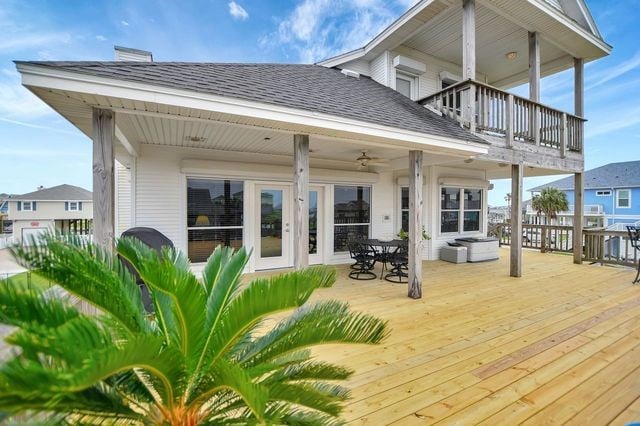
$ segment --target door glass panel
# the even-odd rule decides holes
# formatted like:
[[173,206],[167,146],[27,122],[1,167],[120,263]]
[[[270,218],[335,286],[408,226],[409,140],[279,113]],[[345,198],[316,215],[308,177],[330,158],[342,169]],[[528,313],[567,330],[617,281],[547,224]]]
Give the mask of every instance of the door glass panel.
[[310,191],[309,194],[309,254],[316,254],[317,252],[318,210],[318,191]]
[[265,258],[282,256],[283,247],[282,212],[283,190],[262,189],[261,194],[261,257]]

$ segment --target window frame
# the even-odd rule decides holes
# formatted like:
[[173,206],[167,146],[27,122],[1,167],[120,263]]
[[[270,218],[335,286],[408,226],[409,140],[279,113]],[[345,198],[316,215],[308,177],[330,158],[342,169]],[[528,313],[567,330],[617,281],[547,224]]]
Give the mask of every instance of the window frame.
[[[403,222],[402,224],[403,216],[403,211],[409,213],[410,209],[409,208],[409,204],[407,201],[407,209],[403,208],[402,202],[403,196],[403,190],[407,189],[407,196],[409,191],[409,185],[399,185],[399,189],[398,210],[399,212],[397,228],[397,234],[403,229]],[[404,231],[408,232],[408,222],[407,225],[407,229]]]
[[[484,232],[484,223],[483,219],[485,210],[486,188],[477,186],[440,185],[438,193],[438,217],[439,221],[438,230],[438,235],[445,236],[468,234],[476,234]],[[459,204],[458,209],[442,209],[442,191],[444,188],[457,189],[459,197]],[[442,216],[443,212],[458,212],[458,227],[457,231],[451,232],[442,232]],[[464,204],[465,201],[464,196],[466,190],[480,191],[480,209],[465,209]],[[464,229],[464,218],[466,212],[478,212],[478,230],[466,231]]]
[[610,190],[597,190],[595,195],[599,197],[608,197],[612,195],[612,191]]
[[414,75],[404,72],[396,71],[395,76],[396,79],[394,83],[394,90],[400,93],[397,89],[397,79],[400,79],[409,82],[410,88],[410,94],[409,99],[414,100],[417,98],[417,91],[418,77]]
[[[189,243],[189,231],[208,230],[223,230],[240,229],[242,237],[242,245],[246,244],[247,240],[246,230],[247,226],[247,214],[246,210],[247,206],[246,198],[247,192],[247,181],[242,179],[219,177],[187,176],[185,180],[185,205],[184,214],[185,214],[186,230],[187,258],[188,256],[190,260],[188,247]],[[243,193],[242,198],[242,225],[206,226],[189,226],[189,180],[206,181],[213,181],[222,182],[227,181],[234,182],[238,182],[242,184],[242,189]],[[206,263],[204,262],[192,262],[196,264]]]
[[[331,249],[334,255],[340,255],[348,252],[348,250],[340,251],[336,251],[335,246],[336,227],[341,226],[362,226],[367,225],[367,238],[371,238],[372,226],[372,214],[373,210],[372,206],[373,194],[373,185],[357,184],[334,184],[332,190],[333,194],[332,195],[333,204],[332,209],[332,223],[331,223],[333,235],[333,246]],[[362,222],[354,223],[336,224],[336,218],[335,211],[336,199],[335,195],[336,189],[342,187],[350,187],[354,188],[361,187],[369,189],[369,216],[368,214],[369,221],[368,223]]]
[[[631,201],[632,197],[631,193],[631,189],[617,189],[616,192],[616,208],[625,209],[630,209],[631,207]],[[620,193],[624,191],[626,191],[628,195],[626,198],[622,198],[627,200],[627,205],[625,206],[621,206],[620,203],[620,198],[621,200]]]
[[[24,211],[32,212],[34,211],[33,206],[33,201],[22,201],[21,204],[21,210]],[[27,209],[26,206],[29,206]]]
[[[70,201],[68,205],[68,211],[79,211],[79,205],[77,201]],[[72,207],[75,205],[75,208]]]

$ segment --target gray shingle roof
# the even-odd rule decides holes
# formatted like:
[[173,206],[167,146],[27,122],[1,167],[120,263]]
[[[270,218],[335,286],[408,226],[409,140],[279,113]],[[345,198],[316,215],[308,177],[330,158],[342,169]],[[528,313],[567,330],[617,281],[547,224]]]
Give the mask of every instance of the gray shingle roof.
[[359,78],[347,77],[338,70],[316,65],[288,64],[233,64],[211,63],[145,62],[17,62],[15,63],[50,67],[60,70],[120,80],[131,81],[204,93],[323,113],[331,115],[433,135],[480,143],[487,142],[462,128],[454,121],[437,115],[395,91],[363,75]]
[[29,200],[60,201],[92,201],[92,192],[76,186],[64,184],[62,185],[56,186],[21,195],[16,195],[11,198],[11,201]]
[[[612,163],[590,170],[584,171],[584,185],[585,189],[596,189],[619,188],[640,187],[640,161],[631,161],[627,162]],[[574,190],[574,180],[573,175],[565,178],[557,180],[547,184],[530,189],[529,191],[540,191],[545,188],[550,187],[556,188],[562,190]]]

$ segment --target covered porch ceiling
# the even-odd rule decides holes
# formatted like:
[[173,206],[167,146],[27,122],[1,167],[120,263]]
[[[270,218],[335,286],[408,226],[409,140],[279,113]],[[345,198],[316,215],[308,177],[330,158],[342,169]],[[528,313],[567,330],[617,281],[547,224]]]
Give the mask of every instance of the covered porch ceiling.
[[[508,88],[527,82],[528,76],[528,32],[537,32],[540,36],[541,75],[546,76],[573,67],[573,58],[583,58],[586,62],[605,56],[612,49],[600,38],[545,2],[533,0],[517,2],[501,0],[476,0],[476,71],[486,77],[486,83],[502,88]],[[461,66],[462,60],[462,1],[444,0],[423,1],[384,31],[363,49],[362,54],[366,60],[372,60],[384,50],[394,50],[403,46]],[[505,54],[515,52],[515,58],[508,60]],[[358,55],[356,51],[342,56]],[[331,59],[324,62],[330,65]]]

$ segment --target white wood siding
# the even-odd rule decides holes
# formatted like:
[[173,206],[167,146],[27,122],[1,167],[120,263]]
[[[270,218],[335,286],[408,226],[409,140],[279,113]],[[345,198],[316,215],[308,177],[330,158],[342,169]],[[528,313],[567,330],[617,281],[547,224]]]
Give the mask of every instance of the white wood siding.
[[186,216],[184,212],[186,203],[186,182],[180,171],[180,164],[179,149],[164,149],[156,146],[142,145],[141,154],[137,159],[135,201],[135,225],[155,228],[171,239],[177,248],[186,251]]
[[116,235],[120,236],[123,232],[132,227],[132,176],[131,169],[129,169],[120,163],[116,161],[115,173],[116,177]]
[[[17,210],[17,201],[9,201],[9,205],[8,220],[39,220],[43,221],[48,220],[87,219],[93,218],[93,205],[92,201],[82,200],[82,211],[65,211],[65,201],[42,201],[34,200],[36,203],[36,211]],[[77,200],[67,200],[70,201],[79,201]]]
[[371,61],[370,67],[371,73],[371,78],[376,81],[386,86],[390,86],[389,74],[391,63],[389,58],[389,52],[385,51],[375,59]]
[[347,62],[339,66],[340,69],[345,69],[355,71],[363,75],[370,76],[371,72],[370,65],[368,61],[362,59],[358,59],[353,61]]

